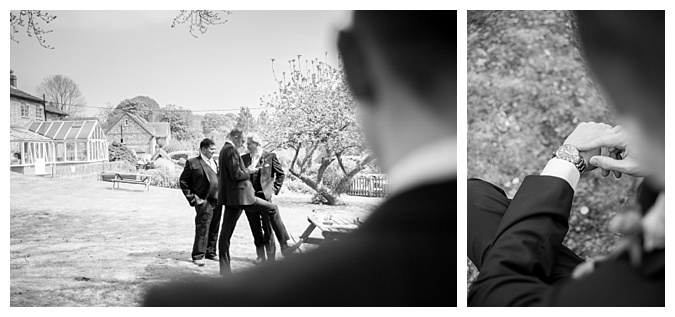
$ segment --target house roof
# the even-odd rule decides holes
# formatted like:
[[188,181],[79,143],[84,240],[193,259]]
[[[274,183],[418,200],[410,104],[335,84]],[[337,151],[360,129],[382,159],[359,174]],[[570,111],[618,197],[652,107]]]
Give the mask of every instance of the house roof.
[[66,115],[67,117],[68,113],[64,112],[65,111],[60,110],[53,106],[48,103],[45,106],[45,111],[57,114]]
[[10,127],[10,142],[13,141],[51,141],[51,139],[26,129],[20,128]]
[[167,122],[148,122],[147,125],[152,128],[154,132],[157,137],[166,137],[170,135],[170,124]]
[[34,96],[16,88],[14,88],[10,86],[10,97],[15,97],[32,101],[39,102],[44,104],[45,103],[43,99]]
[[111,125],[108,128],[106,132],[107,133],[121,120],[126,116],[130,118],[136,122],[143,129],[149,134],[154,137],[158,137],[156,136],[154,127],[150,126],[148,122],[144,119],[133,114],[126,112],[121,117]]
[[87,140],[91,139],[102,140],[106,139],[97,120],[81,120],[77,121],[41,121],[32,123],[27,129],[38,134],[54,140]]
[[68,116],[70,117],[65,118],[65,120],[72,121],[78,121],[91,120],[95,120],[99,122],[100,124],[100,119],[97,117],[72,117]]

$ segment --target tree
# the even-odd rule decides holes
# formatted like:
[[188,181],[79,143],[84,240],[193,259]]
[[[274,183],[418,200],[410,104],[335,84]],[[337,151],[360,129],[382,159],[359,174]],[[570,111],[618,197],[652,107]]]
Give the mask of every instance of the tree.
[[37,88],[38,94],[44,94],[47,100],[60,110],[66,112],[70,116],[75,116],[81,112],[86,103],[78,84],[68,77],[63,75],[52,75],[45,78]]
[[196,38],[199,37],[193,32],[198,31],[203,35],[208,30],[208,26],[226,23],[229,20],[223,20],[221,14],[229,15],[233,12],[222,10],[181,10],[179,15],[175,18],[171,26],[173,29],[177,24],[190,23],[189,30],[191,35]]
[[[130,99],[126,99],[122,101],[117,105],[116,109],[125,112],[133,114],[144,119],[149,122],[152,121],[151,114],[153,110],[159,110],[160,108],[159,104],[153,99],[149,97],[145,96],[137,96]],[[120,111],[117,115],[121,115]]]
[[[146,96],[140,96],[140,95],[130,99],[129,100],[145,106],[141,107],[144,109],[151,110],[155,110],[160,109],[160,105],[157,102],[157,101],[150,97]],[[142,114],[145,116],[149,116],[149,112],[148,110],[147,114]]]
[[19,42],[15,35],[19,32],[19,28],[25,27],[26,32],[29,37],[35,36],[41,46],[48,49],[54,49],[54,47],[48,45],[43,37],[43,35],[53,32],[50,30],[44,30],[40,24],[40,20],[45,23],[48,24],[54,20],[57,16],[51,15],[47,12],[38,10],[21,10],[16,13],[10,11],[10,39],[18,44]]
[[250,111],[248,107],[242,106],[238,115],[235,127],[238,127],[246,132],[255,131],[257,130],[257,122]]
[[[97,115],[100,120],[102,127],[105,129],[114,123],[126,112],[136,115],[150,122],[153,121],[159,121],[158,116],[160,116],[160,106],[153,98],[146,96],[137,96],[130,99],[126,99],[119,102],[117,106],[113,106],[109,103],[106,103],[106,107],[100,110]],[[154,111],[154,118],[152,118],[151,111]]]
[[[54,47],[48,45],[42,35],[53,32],[50,30],[44,30],[40,24],[39,19],[48,24],[57,18],[45,11],[37,10],[21,10],[16,13],[10,11],[10,38],[13,42],[19,43],[15,35],[19,32],[19,28],[26,27],[26,32],[29,37],[35,36],[42,47],[50,49],[54,49]],[[204,34],[208,31],[208,26],[226,23],[229,20],[223,20],[222,14],[230,15],[234,12],[222,10],[180,10],[179,16],[175,17],[171,25],[172,29],[178,24],[190,23],[189,30],[191,35],[196,38],[199,37],[193,32],[198,31]]]
[[202,134],[201,122],[197,119],[196,121],[191,110],[185,109],[177,105],[170,104],[161,109],[160,109],[158,117],[160,122],[169,122],[172,136],[178,140],[189,140],[197,138]]
[[201,121],[202,126],[204,134],[212,134],[212,131],[223,132],[228,132],[235,126],[237,118],[234,114],[226,114],[206,113]]
[[106,102],[106,106],[98,111],[96,116],[99,120],[101,124],[102,130],[107,130],[115,121],[115,119],[119,117],[118,112],[115,107],[110,102]]
[[[272,123],[265,125],[265,134],[275,146],[294,149],[294,156],[288,169],[291,174],[316,191],[318,197],[331,205],[344,204],[339,195],[348,189],[351,179],[373,161],[373,157],[366,148],[364,138],[360,131],[356,118],[356,102],[347,85],[342,64],[335,68],[326,63],[317,61],[305,61],[305,69],[301,68],[301,56],[296,60],[289,61],[290,74],[283,73],[283,80],[277,80],[279,87],[278,91],[262,99],[263,105],[273,108],[268,118]],[[325,182],[325,174],[330,164],[337,164],[341,175],[337,182]],[[347,155],[357,158],[353,168],[348,168],[344,162]],[[312,168],[313,161],[319,164],[316,169]]]

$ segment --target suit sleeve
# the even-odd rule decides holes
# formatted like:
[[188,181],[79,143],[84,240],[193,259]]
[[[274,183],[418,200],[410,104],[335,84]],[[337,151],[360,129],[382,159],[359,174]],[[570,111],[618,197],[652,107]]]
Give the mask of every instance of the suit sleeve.
[[561,178],[549,176],[527,176],[511,202],[502,219],[489,252],[486,256],[480,273],[470,290],[468,301],[470,306],[531,306],[550,305],[554,293],[552,287],[543,282],[550,276],[556,258],[568,229],[568,220],[574,192],[570,185]]
[[179,184],[182,191],[191,206],[195,206],[196,200],[195,195],[193,191],[192,176],[192,167],[189,159],[185,162],[185,167],[179,178]]
[[278,194],[282,186],[283,182],[285,178],[285,174],[282,168],[282,166],[276,155],[277,154],[272,153],[272,164],[273,172],[275,179],[274,184],[275,194]]
[[249,174],[250,174],[249,170],[245,167],[241,158],[233,147],[228,147],[225,151],[224,164],[226,164],[220,168],[227,168],[230,176],[236,180],[241,181],[246,180],[250,178]]

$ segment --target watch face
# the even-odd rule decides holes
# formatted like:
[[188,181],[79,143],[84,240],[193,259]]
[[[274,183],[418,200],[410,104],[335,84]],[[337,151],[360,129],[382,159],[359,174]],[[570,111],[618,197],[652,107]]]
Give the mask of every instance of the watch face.
[[579,152],[574,146],[567,144],[566,144],[562,146],[556,151],[556,156],[562,159],[567,160],[571,162],[576,160],[579,156]]

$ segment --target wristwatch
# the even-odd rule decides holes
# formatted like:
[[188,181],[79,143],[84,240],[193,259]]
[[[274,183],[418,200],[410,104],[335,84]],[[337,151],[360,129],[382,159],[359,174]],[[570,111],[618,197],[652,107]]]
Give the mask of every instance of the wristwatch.
[[581,175],[583,174],[587,166],[584,159],[581,156],[578,150],[575,146],[568,144],[564,144],[553,153],[553,157],[557,158],[573,163]]

